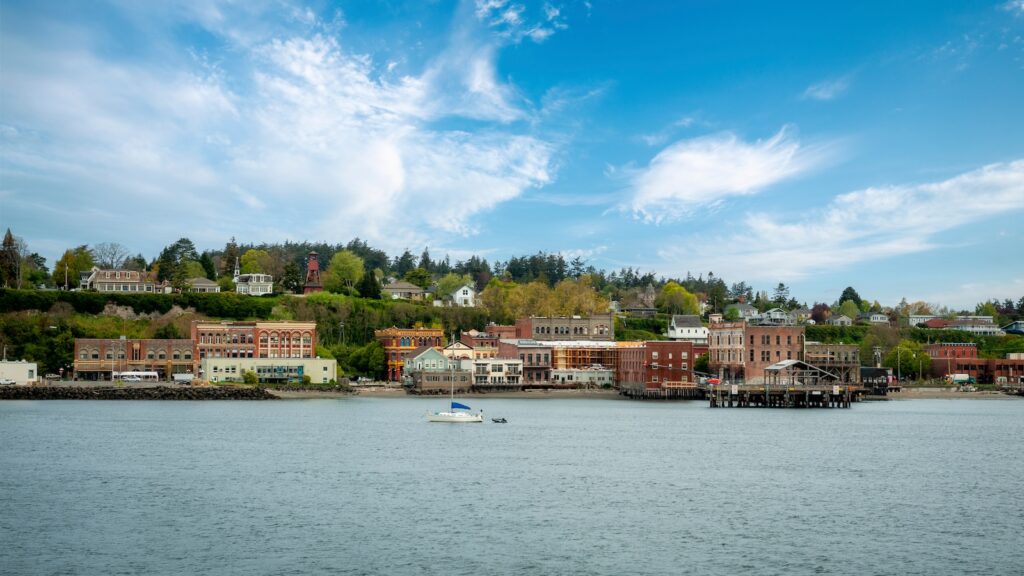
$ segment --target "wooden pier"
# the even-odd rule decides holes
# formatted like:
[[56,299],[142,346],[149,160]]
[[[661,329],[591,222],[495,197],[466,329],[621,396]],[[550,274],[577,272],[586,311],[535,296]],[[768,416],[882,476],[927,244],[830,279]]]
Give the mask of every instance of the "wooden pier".
[[624,387],[620,389],[620,394],[631,399],[652,400],[686,400],[701,399],[705,398],[706,392],[704,387],[697,385],[692,385],[688,386],[678,386],[655,388],[647,388],[642,386]]
[[783,408],[849,408],[853,402],[860,400],[863,390],[858,387],[833,385],[829,386],[821,385],[804,386],[782,385],[720,385],[708,390],[707,396],[711,407],[760,407]]

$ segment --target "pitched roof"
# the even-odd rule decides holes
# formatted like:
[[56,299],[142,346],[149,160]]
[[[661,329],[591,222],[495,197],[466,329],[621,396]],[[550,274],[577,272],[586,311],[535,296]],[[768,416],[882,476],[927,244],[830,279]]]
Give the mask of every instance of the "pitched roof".
[[699,316],[695,315],[673,315],[672,320],[672,324],[676,327],[692,327],[699,328],[703,326]]
[[431,350],[437,350],[431,346],[426,345],[417,348],[409,352],[404,353],[405,358],[410,360],[414,359],[427,352]]
[[188,284],[194,287],[197,286],[214,287],[219,285],[217,283],[204,277],[197,277],[187,280]]
[[383,287],[384,290],[394,290],[408,292],[424,292],[424,289],[414,284],[404,281],[398,280]]

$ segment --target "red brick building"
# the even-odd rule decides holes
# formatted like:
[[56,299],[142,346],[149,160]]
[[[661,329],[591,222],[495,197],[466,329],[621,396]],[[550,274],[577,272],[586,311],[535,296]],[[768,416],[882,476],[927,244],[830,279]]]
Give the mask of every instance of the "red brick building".
[[160,380],[169,380],[174,373],[194,373],[193,351],[193,341],[186,339],[95,339],[77,338],[74,342],[74,378],[84,380],[111,380],[114,372],[156,372]]
[[957,373],[954,369],[956,359],[978,359],[977,343],[966,342],[968,343],[931,343],[923,346],[925,353],[932,359],[930,372],[933,377],[942,377],[951,373]]
[[933,375],[937,375],[934,370],[938,364],[945,374],[967,374],[975,379],[978,383],[987,384],[1020,384],[1024,375],[1024,359],[1001,358],[997,359],[973,358],[959,358],[948,360],[932,360]]
[[197,369],[200,361],[205,358],[314,358],[316,354],[316,322],[268,321],[234,322],[192,321],[191,336],[195,352],[194,357]]
[[745,382],[755,384],[762,383],[765,375],[764,369],[773,364],[785,360],[803,360],[804,338],[804,326],[770,326],[748,325],[745,329],[745,337],[746,355],[744,359],[744,366]]
[[694,382],[693,371],[693,343],[686,341],[647,341],[644,345],[644,357],[645,367],[644,381],[646,389],[661,389],[688,386],[692,386]]

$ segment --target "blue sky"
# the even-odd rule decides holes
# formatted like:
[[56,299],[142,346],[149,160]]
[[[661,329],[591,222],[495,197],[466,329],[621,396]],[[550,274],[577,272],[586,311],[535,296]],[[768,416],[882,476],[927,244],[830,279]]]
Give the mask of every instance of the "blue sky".
[[185,235],[202,248],[221,248],[231,235],[243,242],[321,240],[343,243],[358,236],[394,255],[407,248],[461,259],[475,252],[492,260],[542,251],[581,255],[600,268],[638,267],[668,276],[707,273],[769,289],[782,280],[799,300],[832,302],[847,285],[888,305],[905,297],[964,308],[986,298],[1024,296],[1024,1],[803,3],[551,1],[379,2],[135,2],[125,1],[53,3],[5,1],[0,11],[0,222],[53,262],[68,247],[114,240],[151,258],[164,246]]

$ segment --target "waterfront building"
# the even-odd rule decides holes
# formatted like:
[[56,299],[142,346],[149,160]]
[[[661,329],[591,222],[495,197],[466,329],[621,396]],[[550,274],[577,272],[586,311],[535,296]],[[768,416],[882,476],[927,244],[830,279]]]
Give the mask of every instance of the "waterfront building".
[[553,387],[579,389],[590,389],[611,388],[615,383],[615,370],[601,366],[595,366],[587,368],[551,369],[551,383]]
[[24,360],[10,360],[4,359],[0,361],[0,381],[12,382],[16,385],[29,385],[37,383],[40,380],[37,363]]
[[924,351],[931,360],[930,374],[934,377],[942,377],[955,372],[956,359],[974,359],[978,358],[977,344],[972,342],[962,342],[960,343],[930,343],[923,346]]
[[839,383],[859,384],[861,380],[860,359],[860,347],[855,344],[842,344],[811,342],[805,342],[804,347],[803,359],[806,364],[819,368],[837,377]]
[[470,361],[447,357],[435,347],[426,345],[404,354],[402,372],[402,384],[420,392],[448,392],[454,386],[455,391],[469,391],[472,384],[469,367]]
[[783,360],[803,360],[804,338],[804,326],[759,326],[747,325],[744,331],[746,353],[743,370],[746,383],[753,384],[761,384],[764,380],[765,374],[764,370],[769,366]]
[[206,358],[315,358],[316,344],[316,322],[274,321],[236,322],[226,321],[204,321],[196,320],[191,323],[191,335],[195,350],[195,358],[197,363]]
[[522,386],[523,368],[523,361],[516,358],[503,358],[490,357],[486,358],[477,358],[472,361],[473,369],[473,384],[475,388],[495,390],[507,389],[518,389]]
[[619,342],[616,351],[617,358],[615,366],[616,370],[616,383],[620,390],[629,389],[644,389],[646,379],[645,364],[645,350],[643,342],[636,341],[634,342]]
[[516,323],[516,337],[522,339],[531,339],[540,341],[585,340],[614,341],[614,327],[613,316],[609,313],[586,316],[543,317],[531,317],[518,319]]
[[708,363],[710,373],[726,381],[742,380],[744,378],[745,354],[744,334],[746,325],[744,321],[724,322],[721,315],[715,314],[710,317],[708,352],[709,356]]
[[195,354],[193,341],[189,339],[120,339],[76,338],[74,342],[74,378],[81,380],[112,380],[115,372],[156,372],[160,380],[170,380],[174,374],[195,373]]
[[545,387],[550,383],[552,364],[552,348],[551,343],[527,339],[501,339],[499,343],[498,358],[507,358],[518,359],[522,362],[523,370],[523,386]]
[[667,335],[670,340],[684,340],[689,341],[695,344],[707,345],[709,331],[697,315],[673,315],[670,321]]
[[693,343],[688,341],[646,341],[644,345],[644,381],[646,389],[665,389],[692,386],[694,382],[693,371]]
[[936,368],[940,371],[946,370],[948,374],[967,374],[975,379],[977,383],[1001,385],[1005,384],[1024,385],[1024,358],[1014,358],[1009,353],[1006,357],[997,359],[973,358],[964,358],[942,359],[931,363],[933,375],[938,375]]
[[427,328],[421,328],[401,329],[394,327],[375,331],[375,337],[384,348],[387,365],[387,371],[386,380],[394,382],[401,381],[403,373],[404,359],[403,355],[423,346],[430,346],[440,350],[443,345],[443,334],[441,329]]
[[255,373],[260,383],[282,384],[292,382],[301,383],[307,375],[313,384],[326,384],[336,380],[337,368],[337,361],[333,359],[317,358],[291,358],[287,357],[267,358],[221,358],[207,357],[199,361],[199,373],[201,378],[211,382],[242,382],[244,374],[251,371]]

